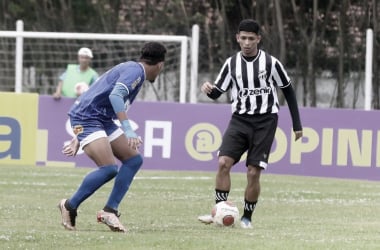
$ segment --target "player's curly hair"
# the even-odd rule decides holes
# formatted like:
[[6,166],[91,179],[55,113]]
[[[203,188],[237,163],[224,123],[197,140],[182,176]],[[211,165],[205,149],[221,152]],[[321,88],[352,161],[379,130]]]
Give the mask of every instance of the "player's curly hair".
[[147,63],[149,65],[154,65],[165,60],[165,55],[167,51],[165,47],[161,43],[155,42],[148,42],[142,47],[141,52],[140,61],[143,62]]

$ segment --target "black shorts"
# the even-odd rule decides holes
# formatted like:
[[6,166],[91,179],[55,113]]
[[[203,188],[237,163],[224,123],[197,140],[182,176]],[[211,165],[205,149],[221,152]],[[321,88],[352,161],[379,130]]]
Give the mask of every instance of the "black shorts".
[[278,116],[277,114],[249,115],[243,115],[233,114],[227,129],[224,134],[222,144],[219,152],[219,156],[228,156],[234,159],[236,164],[239,161],[243,153],[247,151],[247,156],[246,165],[258,166],[264,169],[266,169],[271,148],[274,138],[277,126]]

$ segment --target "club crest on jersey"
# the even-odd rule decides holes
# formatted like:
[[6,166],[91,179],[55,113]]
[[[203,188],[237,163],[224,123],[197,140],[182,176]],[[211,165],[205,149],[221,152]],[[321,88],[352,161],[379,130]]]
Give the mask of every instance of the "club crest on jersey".
[[258,73],[258,78],[264,80],[266,79],[267,75],[267,71],[265,70],[261,71]]
[[252,89],[244,88],[239,91],[239,97],[255,96],[267,95],[270,94],[272,89],[269,87],[263,87],[261,88],[256,88]]
[[141,80],[141,77],[138,77],[131,85],[132,89],[135,89],[138,84]]
[[77,135],[83,133],[83,126],[81,125],[76,125],[72,127],[73,131],[74,134]]

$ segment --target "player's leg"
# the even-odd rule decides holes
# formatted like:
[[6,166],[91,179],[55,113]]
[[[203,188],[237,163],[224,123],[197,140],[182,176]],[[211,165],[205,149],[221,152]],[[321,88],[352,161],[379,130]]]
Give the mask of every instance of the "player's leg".
[[[77,191],[68,199],[62,199],[59,205],[62,216],[62,223],[66,229],[73,230],[75,229],[75,219],[79,205],[91,195],[99,188],[113,178],[117,173],[117,166],[114,159],[111,147],[106,134],[105,131],[101,130],[99,126],[93,126],[96,121],[92,121],[89,125],[84,125],[77,135],[77,137],[81,144],[85,153],[95,162],[98,167],[85,176]],[[74,126],[77,125],[75,121],[71,121]]]
[[247,132],[248,128],[244,118],[238,118],[235,116],[233,116],[229,124],[227,129],[224,134],[218,155],[218,168],[216,176],[215,195],[215,203],[222,201],[227,201],[231,186],[230,172],[232,167],[235,163],[239,161],[242,155],[248,148]]
[[118,210],[119,205],[129,188],[135,175],[142,165],[142,157],[136,150],[129,147],[128,144],[127,139],[123,132],[120,128],[115,129],[113,124],[107,125],[107,131],[109,134],[110,145],[114,156],[119,159],[122,163],[114,182],[114,185],[110,194],[107,202],[103,210],[99,211],[97,217],[99,222],[101,222],[109,226],[111,230],[125,232],[126,230],[120,222],[118,218],[120,216]]
[[267,167],[268,160],[270,151],[274,138],[277,125],[277,114],[270,114],[268,115],[263,115],[256,118],[252,123],[253,132],[249,135],[250,139],[250,143],[247,156],[247,185],[245,191],[244,202],[245,200],[243,217],[241,219],[241,226],[244,228],[252,228],[251,219],[260,195],[261,188],[260,183],[261,171]]
[[245,190],[244,199],[244,210],[243,215],[241,219],[241,226],[244,228],[252,228],[251,222],[252,214],[253,213],[257,203],[260,193],[261,188],[260,187],[260,180],[261,172],[262,168],[259,166],[248,165],[247,168],[247,185]]
[[81,203],[91,195],[99,188],[112,179],[117,175],[118,167],[113,156],[111,148],[108,139],[106,135],[103,130],[100,136],[103,136],[92,141],[83,147],[84,152],[95,162],[98,168],[87,174],[83,180],[81,185],[75,194],[69,199],[69,203],[73,208],[77,208]]
[[230,173],[231,169],[235,162],[235,160],[228,156],[224,155],[218,157],[218,169],[216,174],[215,183],[215,203],[216,203],[227,200],[231,186],[231,182]]
[[127,139],[124,134],[111,141],[111,145],[113,153],[121,162],[122,164],[116,177],[115,182],[113,188],[106,205],[105,209],[109,209],[116,212],[121,201],[127,192],[132,182],[134,177],[140,168],[143,162],[141,155],[134,149],[128,146]]
[[[215,185],[215,203],[227,200],[230,191],[231,185],[230,171],[233,165],[238,162],[241,156],[248,147],[246,136],[244,132],[242,133],[244,125],[240,120],[234,119],[234,116],[230,122],[228,127],[223,137],[222,144],[220,148],[218,160],[218,169],[216,174]],[[198,217],[198,220],[206,224],[209,224],[213,222],[211,215],[203,215]]]

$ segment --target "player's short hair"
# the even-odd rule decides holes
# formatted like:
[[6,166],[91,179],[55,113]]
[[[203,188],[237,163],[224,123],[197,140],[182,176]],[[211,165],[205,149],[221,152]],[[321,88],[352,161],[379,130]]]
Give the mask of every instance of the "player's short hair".
[[252,19],[245,19],[241,21],[238,28],[238,34],[241,31],[249,32],[253,32],[254,33],[259,34],[260,30],[260,26],[257,21],[256,21]]
[[144,62],[150,65],[154,65],[160,62],[165,61],[165,55],[167,51],[165,47],[161,43],[155,42],[148,42],[142,47],[141,52],[140,61]]

